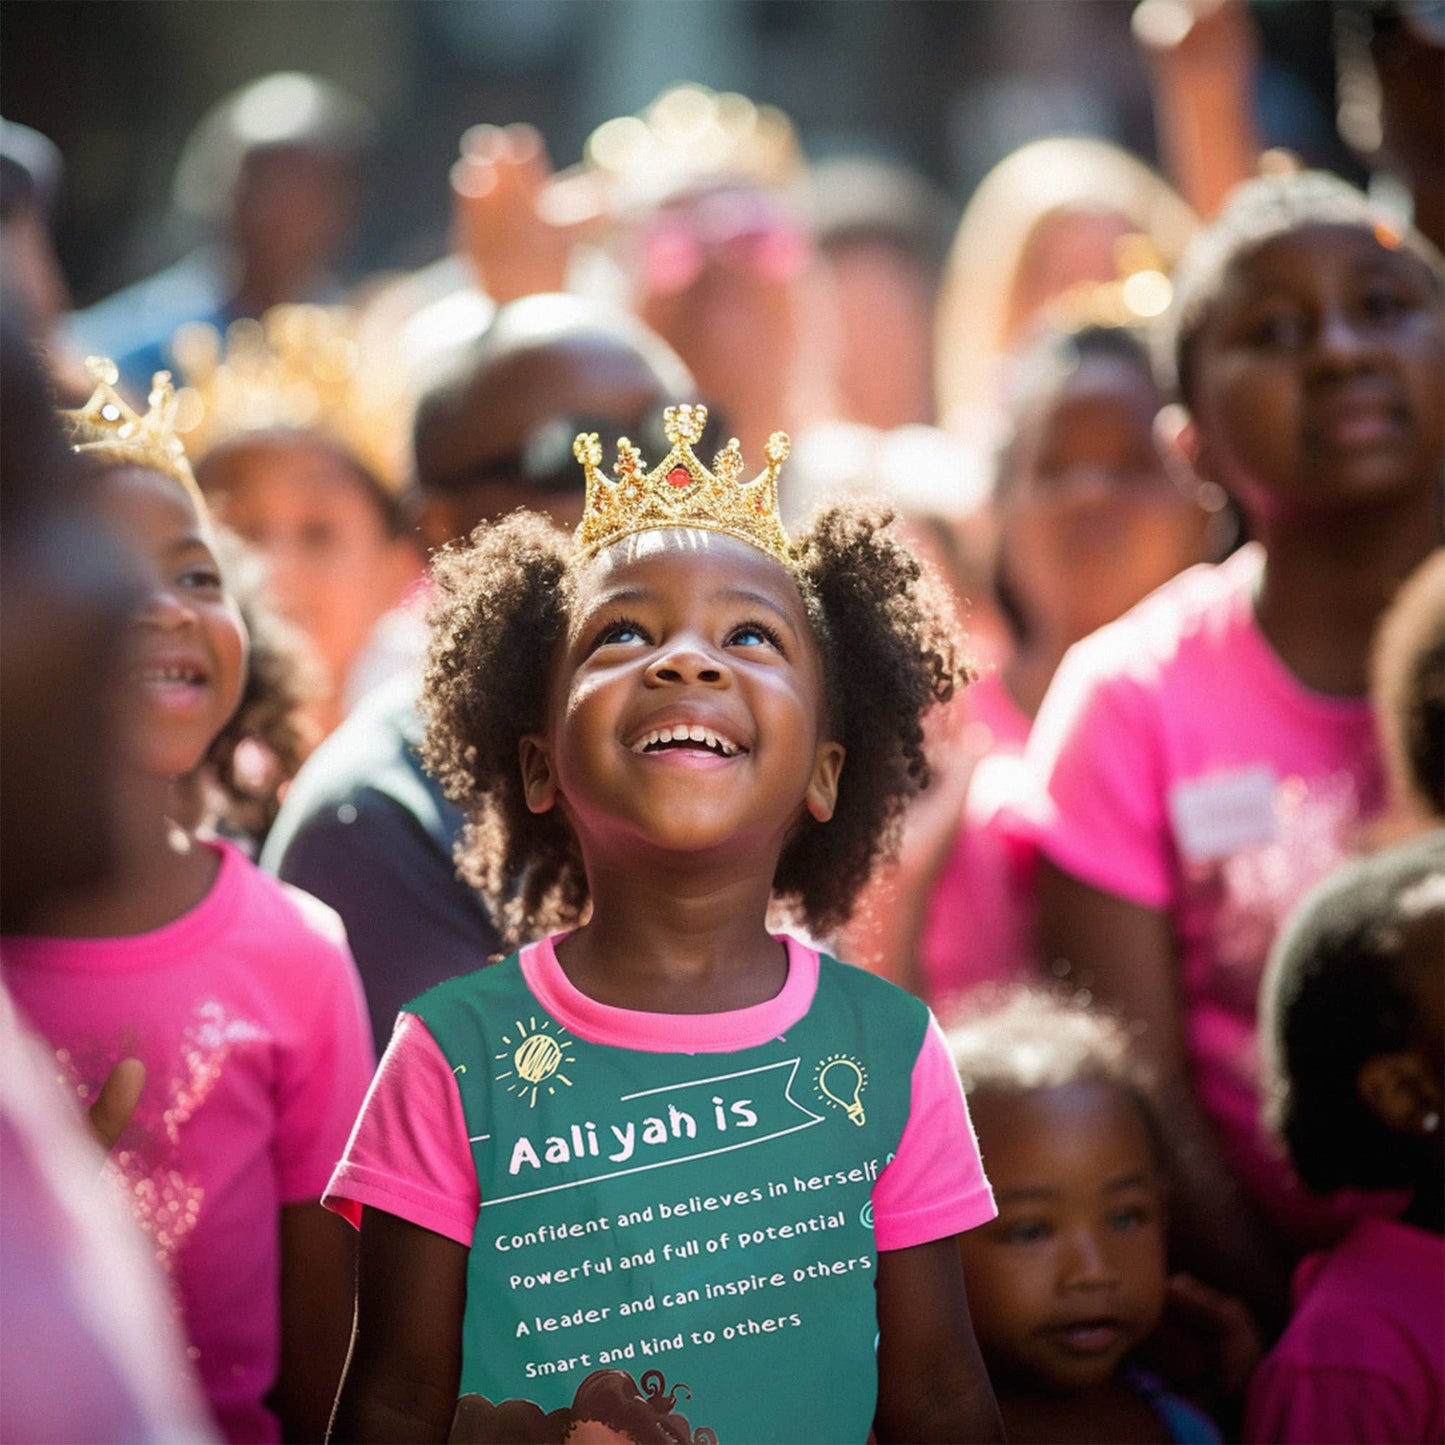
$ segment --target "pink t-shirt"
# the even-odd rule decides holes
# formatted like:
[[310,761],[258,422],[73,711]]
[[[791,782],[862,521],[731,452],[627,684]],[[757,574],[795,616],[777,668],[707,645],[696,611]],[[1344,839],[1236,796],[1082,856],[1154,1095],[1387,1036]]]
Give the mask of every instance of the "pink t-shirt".
[[1028,976],[1032,965],[1034,854],[1017,821],[1018,805],[1026,793],[1027,773],[1022,759],[1031,724],[994,671],[971,685],[962,700],[968,719],[957,745],[974,761],[956,838],[930,893],[919,947],[926,999],[946,1017],[954,1003],[972,988],[991,983],[1012,983]]
[[1186,1031],[1198,1095],[1238,1176],[1280,1227],[1303,1247],[1339,1236],[1332,1212],[1308,1201],[1260,1124],[1256,1008],[1261,975],[1272,941],[1304,893],[1352,852],[1360,825],[1382,810],[1383,782],[1371,710],[1366,700],[1318,695],[1303,687],[1268,646],[1254,618],[1253,598],[1264,560],[1260,547],[1250,544],[1222,565],[1192,568],[1067,653],[1036,721],[1026,755],[1038,789],[1029,801],[1038,847],[1057,867],[1090,886],[1170,916],[1179,953]]
[[[323,1202],[358,1226],[365,1206],[376,1208],[470,1246],[482,1200],[459,1094],[451,1069],[422,1020],[403,1012]],[[984,1176],[955,1068],[937,1023],[932,1019],[912,1070],[911,1113],[894,1158],[879,1174],[872,1191],[875,1238],[879,1250],[903,1249],[972,1228],[995,1216],[992,1193]],[[697,1015],[659,1014],[621,1009],[594,1001],[571,985],[557,959],[552,938],[523,948],[520,963],[527,985],[543,1009],[566,1029],[589,1042],[644,1052],[723,1053],[758,1046],[786,1033],[807,1013],[818,985],[819,954],[788,937],[789,974],[782,990],[773,1000],[737,1011]]]
[[1438,1235],[1392,1220],[1365,1219],[1334,1250],[1305,1259],[1296,1272],[1294,1287],[1296,1312],[1278,1345],[1266,1358],[1251,1383],[1246,1416],[1245,1440],[1322,1445],[1332,1442],[1405,1442],[1409,1445],[1438,1445],[1445,1437],[1445,1241]]
[[218,878],[198,906],[161,930],[114,939],[10,937],[3,942],[4,978],[22,1012],[54,1049],[62,1079],[85,1108],[116,1061],[134,1055],[146,1065],[146,1083],[135,1113],[110,1156],[132,1208],[172,1283],[195,1364],[211,1407],[229,1440],[278,1440],[278,1422],[261,1402],[276,1380],[279,1358],[279,1222],[281,1205],[318,1201],[343,1146],[372,1071],[373,1056],[361,989],[338,918],[322,904],[265,876],[232,846],[221,842]]

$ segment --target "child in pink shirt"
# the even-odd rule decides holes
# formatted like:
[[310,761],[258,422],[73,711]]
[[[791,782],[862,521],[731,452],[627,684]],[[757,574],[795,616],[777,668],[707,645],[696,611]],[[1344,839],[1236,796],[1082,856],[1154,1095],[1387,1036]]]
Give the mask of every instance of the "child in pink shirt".
[[1091,325],[1074,332],[1048,331],[1012,362],[1011,435],[999,457],[992,504],[998,531],[992,590],[1009,629],[1010,650],[998,669],[972,686],[958,705],[970,719],[951,751],[949,766],[972,768],[955,836],[923,906],[919,951],[925,997],[941,1011],[970,987],[1030,977],[1034,970],[1035,858],[1013,815],[1027,784],[1022,757],[1034,716],[1065,650],[1208,554],[1210,522],[1203,485],[1169,467],[1153,433],[1163,399],[1141,336],[1125,327]]
[[1270,1107],[1301,1179],[1321,1194],[1344,1188],[1405,1188],[1412,1197],[1401,1219],[1362,1219],[1340,1245],[1301,1264],[1294,1279],[1295,1316],[1251,1383],[1245,1439],[1261,1442],[1417,1442],[1438,1445],[1445,1436],[1445,1212],[1441,1207],[1445,1165],[1441,1120],[1445,1092],[1445,832],[1437,832],[1341,870],[1309,898],[1273,957],[1262,990],[1261,1011],[1274,1087]]
[[1383,806],[1379,758],[1366,694],[1371,634],[1394,589],[1439,538],[1439,482],[1445,450],[1445,347],[1439,259],[1422,239],[1390,227],[1357,192],[1330,177],[1305,173],[1245,185],[1180,266],[1172,323],[1182,409],[1169,424],[1178,451],[1237,498],[1255,541],[1221,566],[1187,572],[1069,653],[1055,678],[1030,740],[1029,761],[1042,788],[1034,801],[1044,956],[1070,960],[1079,983],[1141,1023],[1143,1047],[1158,1069],[1184,1172],[1181,1236],[1195,1270],[1271,1313],[1282,1308],[1290,1256],[1339,1230],[1338,1213],[1310,1203],[1259,1128],[1255,1006],[1265,955],[1281,922],[1308,887],[1356,846],[1358,828]]
[[118,692],[122,741],[115,818],[121,863],[105,886],[50,906],[29,934],[4,939],[5,980],[22,1011],[53,1047],[61,1076],[81,1102],[90,1100],[120,1058],[139,1058],[147,1075],[135,1113],[113,1149],[113,1164],[174,1288],[194,1365],[224,1434],[231,1440],[321,1439],[345,1352],[350,1319],[351,1238],[318,1201],[371,1072],[370,1041],[357,977],[337,917],[314,900],[269,880],[228,844],[200,844],[167,821],[171,784],[195,769],[239,702],[248,640],[218,566],[206,511],[169,427],[169,395],[162,377],[145,418],[131,413],[98,372],[97,394],[74,420],[82,460],[96,469],[97,497],[113,529],[129,543],[146,590],[127,633]]

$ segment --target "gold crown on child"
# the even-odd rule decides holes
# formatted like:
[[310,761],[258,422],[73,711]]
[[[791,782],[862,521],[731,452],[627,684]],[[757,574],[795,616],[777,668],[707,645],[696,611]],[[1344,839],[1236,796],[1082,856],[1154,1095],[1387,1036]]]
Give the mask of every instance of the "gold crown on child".
[[787,567],[796,562],[796,552],[779,517],[777,478],[791,447],[786,433],[773,431],[765,447],[766,469],[751,481],[742,481],[743,457],[736,437],[717,453],[710,471],[691,450],[703,434],[708,414],[705,405],[669,406],[664,415],[664,434],[673,447],[656,467],[647,472],[639,450],[626,436],[619,439],[612,480],[601,473],[602,449],[597,433],[581,433],[574,442],[574,454],[585,470],[586,484],[584,515],[575,535],[576,560],[587,560],[600,549],[634,533],[661,528],[693,528],[722,532],[752,545]]
[[177,399],[168,370],[154,373],[145,413],[137,412],[116,389],[119,379],[118,368],[110,359],[92,356],[84,362],[95,387],[83,407],[58,413],[68,431],[74,452],[117,464],[157,471],[179,481],[200,507],[201,496],[176,426]]

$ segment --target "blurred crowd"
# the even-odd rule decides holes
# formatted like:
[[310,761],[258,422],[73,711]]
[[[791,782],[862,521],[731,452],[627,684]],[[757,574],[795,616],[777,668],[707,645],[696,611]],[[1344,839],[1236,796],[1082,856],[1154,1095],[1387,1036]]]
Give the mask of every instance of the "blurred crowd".
[[[1260,145],[1250,115],[1252,43],[1246,7],[1145,0],[1134,17],[1154,88],[1163,173],[1106,140],[1048,135],[1006,156],[962,207],[909,169],[860,155],[812,165],[783,111],[687,82],[594,129],[579,164],[558,171],[534,128],[477,124],[449,164],[451,251],[431,265],[342,287],[334,269],[355,218],[376,121],[336,85],[300,71],[264,76],[214,107],[179,162],[212,227],[204,249],[77,312],[49,240],[64,159],[41,134],[7,121],[0,132],[3,735],[0,1433],[6,1440],[323,1438],[351,1334],[353,1231],[320,1203],[400,1007],[504,951],[501,921],[456,866],[467,817],[421,761],[431,557],[524,506],[570,531],[583,514],[579,432],[662,459],[664,407],[704,401],[706,456],[735,436],[751,465],[777,428],[793,439],[780,505],[791,522],[841,494],[880,499],[914,555],[948,585],[974,679],[927,723],[932,778],[831,951],[922,996],[949,1031],[1001,1216],[965,1238],[964,1267],[977,1335],[1014,1439],[1445,1440],[1445,1020],[1445,378],[1444,21],[1438,4],[1384,3],[1362,12],[1378,127],[1368,194]],[[1033,1343],[1058,1299],[1077,1296],[1104,1322],[1064,1365]],[[1159,1186],[1121,1212],[1099,1204],[1122,1150]],[[1072,1209],[1103,1221],[1071,1257]]]

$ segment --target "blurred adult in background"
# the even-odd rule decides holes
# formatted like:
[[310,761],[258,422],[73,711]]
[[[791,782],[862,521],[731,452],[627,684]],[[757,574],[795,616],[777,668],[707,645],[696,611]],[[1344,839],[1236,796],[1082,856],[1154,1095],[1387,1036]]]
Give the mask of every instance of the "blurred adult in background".
[[1001,362],[1058,299],[1116,281],[1127,315],[1097,319],[1146,321],[1168,307],[1168,277],[1194,228],[1194,214],[1167,183],[1140,161],[1110,142],[1084,137],[1052,137],[1028,143],[998,162],[975,190],[960,222],[941,284],[936,323],[936,396],[940,423],[989,451],[998,437]]
[[[582,515],[583,475],[571,452],[579,431],[598,431],[608,447],[624,434],[660,459],[654,435],[665,405],[693,395],[690,375],[669,348],[629,316],[575,297],[538,294],[501,309],[489,330],[438,376],[419,402],[414,429],[417,524],[429,549],[441,548],[522,505],[545,512],[561,527],[573,527]],[[499,937],[482,902],[457,876],[453,852],[463,821],[416,757],[423,727],[416,708],[420,677],[402,676],[376,690],[310,759],[291,789],[262,854],[263,866],[330,903],[343,917],[364,980],[376,1039],[385,1047],[399,1006],[446,977],[477,967],[499,948]]]
[[72,318],[75,335],[87,351],[113,356],[129,389],[143,395],[154,370],[174,367],[168,342],[183,323],[204,320],[221,328],[240,317],[257,317],[280,302],[338,300],[336,272],[354,221],[364,164],[374,138],[375,122],[369,111],[339,87],[317,76],[289,71],[265,76],[225,97],[198,123],[183,148],[173,184],[173,210],[203,228],[207,243],[164,271],[130,286]]
[[944,196],[920,175],[898,164],[859,157],[829,160],[810,167],[810,211],[815,240],[831,280],[839,327],[837,409],[839,418],[884,430],[933,420],[932,369],[934,304],[954,217]]
[[718,412],[747,455],[760,456],[768,434],[781,427],[793,434],[837,414],[836,377],[839,332],[833,298],[808,227],[805,162],[792,124],[780,110],[692,83],[669,87],[639,114],[612,118],[592,131],[581,164],[554,177],[533,132],[480,128],[468,133],[452,184],[458,199],[458,237],[490,295],[506,301],[516,285],[536,285],[550,273],[574,290],[620,299],[675,350],[696,377],[698,395]]
[[324,692],[312,709],[317,741],[331,731],[369,690],[412,664],[424,644],[420,617],[397,609],[420,576],[421,560],[402,505],[409,472],[407,449],[412,406],[405,381],[388,347],[367,341],[358,316],[344,308],[291,305],[271,308],[260,320],[233,321],[224,338],[212,326],[196,322],[179,331],[172,345],[185,382],[178,425],[196,464],[197,478],[222,520],[252,546],[267,566],[273,603],[312,645],[324,675]]

